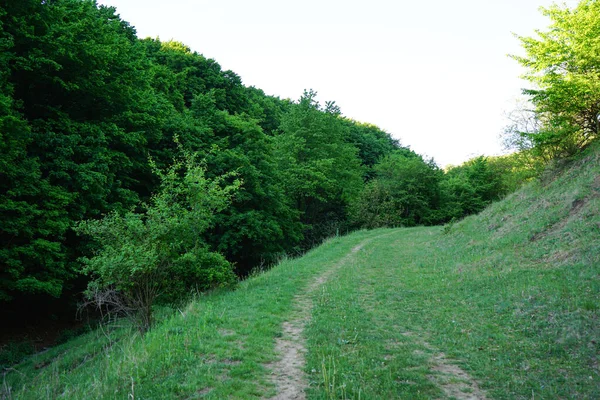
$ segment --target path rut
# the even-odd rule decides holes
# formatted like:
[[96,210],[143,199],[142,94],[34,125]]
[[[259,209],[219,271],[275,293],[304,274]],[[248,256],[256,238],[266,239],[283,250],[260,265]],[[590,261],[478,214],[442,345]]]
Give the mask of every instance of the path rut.
[[[304,329],[311,318],[312,304],[312,296],[316,290],[326,283],[331,276],[344,265],[373,238],[362,241],[332,267],[319,276],[300,294],[295,297],[294,302],[297,311],[292,319],[285,321],[282,325],[283,334],[281,338],[277,338],[275,348],[281,359],[267,366],[272,370],[272,381],[277,389],[277,394],[270,400],[305,400],[306,378],[304,372],[306,345],[304,334]],[[435,354],[430,361],[430,369],[437,373],[428,377],[442,388],[446,396],[459,400],[487,400],[485,392],[480,389],[476,381],[465,371],[446,357],[444,353],[437,351],[428,343],[413,336],[411,332],[405,332],[405,336],[412,336],[426,348]],[[381,236],[388,236],[392,232]]]
[[273,371],[272,382],[276,385],[277,393],[271,400],[286,400],[290,399],[301,400],[307,399],[305,394],[306,382],[304,371],[306,347],[304,335],[304,330],[311,317],[312,303],[311,298],[313,293],[320,287],[357,252],[369,241],[365,240],[355,247],[337,263],[314,280],[301,294],[296,296],[294,300],[296,311],[294,318],[284,322],[282,326],[283,334],[281,338],[277,338],[275,348],[281,359],[268,366]]
[[434,347],[417,335],[410,332],[404,332],[403,335],[411,338],[434,355],[430,358],[430,370],[436,373],[435,375],[429,375],[428,378],[442,389],[445,395],[456,400],[488,400],[484,391],[480,389],[476,380],[472,377],[457,364],[455,360],[448,359],[445,354]]

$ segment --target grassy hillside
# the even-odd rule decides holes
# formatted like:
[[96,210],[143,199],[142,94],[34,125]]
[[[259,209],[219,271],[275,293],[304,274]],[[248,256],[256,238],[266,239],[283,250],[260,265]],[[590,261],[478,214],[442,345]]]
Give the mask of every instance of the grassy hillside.
[[[445,229],[423,228],[404,230],[372,242],[355,265],[341,270],[339,276],[325,287],[319,300],[309,332],[309,370],[317,370],[310,393],[316,398],[358,398],[358,392],[365,398],[429,398],[443,395],[431,388],[432,383],[446,394],[461,398],[460,393],[483,389],[489,398],[507,399],[556,398],[600,398],[600,376],[598,366],[600,326],[600,154],[596,151],[571,164],[559,175],[549,172],[541,182],[533,184],[475,216]],[[334,389],[328,389],[318,375],[320,367],[328,367],[327,379],[341,383]],[[463,371],[451,371],[448,364],[459,366]]]
[[418,228],[361,232],[331,240],[298,260],[287,260],[271,270],[243,282],[237,291],[201,296],[175,313],[163,309],[160,323],[142,339],[121,322],[78,338],[5,371],[1,397],[19,399],[69,398],[210,399],[270,397],[282,392],[281,374],[277,371],[286,341],[297,344],[298,380],[308,398],[424,399],[437,397],[519,399],[544,398],[600,398],[599,344],[600,337],[600,152],[594,150],[565,167],[562,173],[553,172],[481,213],[448,227]]

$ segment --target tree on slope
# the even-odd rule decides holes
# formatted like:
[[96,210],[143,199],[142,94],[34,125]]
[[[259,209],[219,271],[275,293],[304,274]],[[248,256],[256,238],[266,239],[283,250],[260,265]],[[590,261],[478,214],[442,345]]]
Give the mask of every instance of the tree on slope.
[[533,104],[541,127],[533,132],[520,132],[525,136],[538,148],[543,151],[551,151],[552,155],[561,156],[573,154],[597,138],[600,133],[600,39],[600,0],[582,0],[575,8],[571,9],[557,5],[542,9],[543,14],[551,19],[550,29],[546,31],[537,31],[538,37],[519,37],[527,55],[512,57],[529,70],[524,77],[536,86],[532,89],[523,90]]
[[174,148],[167,138],[177,133],[186,148],[201,153],[206,160],[208,178],[235,171],[244,182],[244,186],[237,191],[228,207],[216,217],[214,226],[205,233],[207,242],[236,265],[236,271],[243,275],[262,262],[269,263],[298,243],[301,232],[298,214],[291,206],[283,191],[279,174],[274,164],[272,138],[264,132],[261,123],[273,130],[278,121],[279,110],[266,110],[272,105],[276,108],[277,102],[266,98],[262,92],[245,88],[238,77],[230,71],[223,71],[214,60],[207,59],[180,43],[171,41],[162,43],[154,39],[145,39],[146,53],[155,63],[156,74],[153,83],[159,93],[169,99],[175,109],[168,124],[163,127],[164,134],[161,146],[151,148],[150,152],[165,163],[172,156]]
[[503,172],[485,157],[479,156],[464,163],[457,167],[450,168],[445,174],[440,183],[441,197],[440,217],[441,221],[461,218],[467,215],[478,213],[491,203],[501,198],[507,191],[501,182],[508,172]]
[[343,119],[344,124],[347,126],[349,132],[348,141],[358,148],[358,155],[364,168],[364,176],[367,181],[375,176],[374,166],[384,157],[401,148],[400,142],[392,137],[390,134],[371,124],[363,123],[348,119]]
[[1,181],[0,211],[3,223],[0,232],[3,245],[0,276],[0,297],[5,298],[34,295],[59,296],[76,274],[76,259],[83,245],[70,229],[75,221],[115,209],[126,209],[138,200],[138,194],[149,190],[142,180],[149,172],[144,146],[160,133],[155,122],[162,108],[153,102],[154,97],[146,79],[147,63],[137,42],[134,29],[116,16],[113,8],[99,7],[91,0],[58,0],[43,2],[30,0],[3,2],[0,6],[0,17],[3,51],[0,69],[4,95],[2,121],[3,161],[7,161]]

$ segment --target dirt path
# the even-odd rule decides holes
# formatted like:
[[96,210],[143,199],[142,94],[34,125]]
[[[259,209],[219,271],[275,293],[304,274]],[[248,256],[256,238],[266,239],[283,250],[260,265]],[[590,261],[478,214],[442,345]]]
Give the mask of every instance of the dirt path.
[[[312,303],[312,297],[316,290],[323,286],[333,274],[343,266],[373,238],[362,241],[332,267],[316,278],[301,294],[296,296],[294,300],[296,311],[291,319],[284,322],[282,326],[283,334],[281,338],[276,339],[276,352],[281,355],[281,359],[267,366],[273,371],[272,382],[276,385],[277,393],[271,400],[305,400],[306,396],[304,391],[307,386],[304,371],[306,348],[304,334],[304,330],[311,317]],[[419,337],[411,332],[404,332],[434,355],[430,360],[430,370],[436,373],[428,377],[441,388],[448,397],[460,400],[487,400],[485,393],[480,389],[476,381],[465,371],[441,352]]]
[[485,393],[480,389],[478,384],[467,372],[447,358],[444,353],[440,352],[431,358],[431,370],[436,372],[436,375],[430,375],[429,378],[439,386],[448,397],[458,400],[487,400]]
[[403,335],[409,337],[433,354],[430,360],[430,368],[435,374],[429,375],[428,378],[440,387],[448,397],[458,400],[487,400],[485,392],[480,389],[476,381],[465,371],[461,367],[457,365],[455,360],[448,359],[445,354],[432,346],[418,335],[413,334],[413,332],[404,332]]
[[303,334],[305,327],[310,320],[311,316],[312,303],[311,298],[314,292],[320,288],[332,275],[352,258],[369,240],[365,240],[354,248],[337,263],[314,280],[301,294],[296,296],[294,300],[296,311],[292,319],[283,323],[283,336],[276,340],[276,352],[281,355],[281,359],[267,366],[273,371],[272,380],[277,388],[277,395],[271,398],[275,400],[286,400],[291,399],[302,400],[306,398],[305,392],[306,382],[303,370],[305,363],[306,346]]
[[438,384],[447,396],[459,400],[487,400],[485,393],[479,387],[476,381],[470,375],[457,365],[451,362],[452,360],[447,359],[444,353],[440,352],[431,359],[432,366],[430,368],[438,374],[428,377],[434,382]]

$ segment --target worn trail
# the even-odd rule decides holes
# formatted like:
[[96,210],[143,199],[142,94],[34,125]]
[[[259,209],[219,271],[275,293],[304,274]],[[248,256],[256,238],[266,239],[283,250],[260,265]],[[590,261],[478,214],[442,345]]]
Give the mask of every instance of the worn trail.
[[306,398],[305,393],[306,383],[304,371],[306,347],[304,335],[304,330],[311,317],[312,303],[311,299],[314,292],[327,282],[331,275],[348,262],[368,241],[368,239],[356,246],[344,257],[337,263],[315,279],[301,294],[296,296],[294,301],[296,310],[294,317],[282,324],[283,333],[282,337],[276,340],[276,351],[282,358],[269,366],[273,372],[272,379],[277,389],[277,395],[271,399],[278,400],[296,399],[301,400]]
[[[270,399],[279,400],[285,400],[289,399],[302,400],[306,399],[305,391],[307,384],[304,372],[305,367],[306,341],[304,334],[305,328],[311,319],[313,303],[312,299],[315,293],[329,280],[332,275],[345,265],[368,243],[374,238],[370,238],[357,245],[334,265],[316,278],[298,295],[294,299],[294,307],[295,311],[289,319],[282,324],[283,336],[276,339],[276,351],[280,356],[279,360],[267,366],[272,370],[272,381],[276,386],[277,394]],[[429,369],[432,373],[427,377],[443,390],[445,397],[461,400],[487,400],[486,393],[479,387],[477,382],[468,373],[458,366],[456,360],[448,359],[444,353],[427,343],[422,337],[411,332],[404,332],[404,336],[409,336],[424,348],[432,355],[429,361]],[[378,237],[390,235],[394,232],[378,236]]]
[[472,377],[458,365],[455,360],[447,358],[445,354],[431,345],[422,338],[422,335],[417,335],[407,330],[403,335],[409,337],[421,346],[433,354],[429,361],[429,368],[433,373],[427,377],[442,389],[445,395],[456,400],[487,400],[486,394],[479,386],[476,380]]

